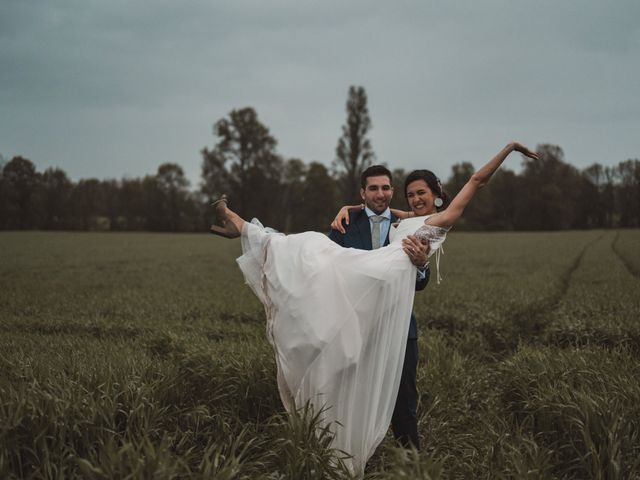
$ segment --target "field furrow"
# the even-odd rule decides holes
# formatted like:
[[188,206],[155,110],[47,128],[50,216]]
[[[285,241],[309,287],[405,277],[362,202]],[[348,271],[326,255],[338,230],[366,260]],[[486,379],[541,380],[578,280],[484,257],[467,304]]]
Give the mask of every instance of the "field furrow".
[[468,338],[472,349],[478,352],[492,354],[513,351],[522,339],[542,329],[548,321],[546,313],[554,308],[567,292],[571,277],[580,264],[587,249],[601,236],[603,232],[585,232],[523,234],[519,233],[497,233],[451,234],[445,245],[446,255],[441,259],[444,281],[438,286],[435,281],[435,271],[432,271],[432,280],[425,290],[416,294],[415,308],[419,324],[454,335]]
[[614,248],[618,233],[608,232],[605,236],[597,241],[585,254],[584,261],[574,274],[566,295],[551,315],[546,340],[554,344],[565,345],[573,345],[591,343],[607,346],[628,345],[636,352],[640,352],[640,282],[629,270]]

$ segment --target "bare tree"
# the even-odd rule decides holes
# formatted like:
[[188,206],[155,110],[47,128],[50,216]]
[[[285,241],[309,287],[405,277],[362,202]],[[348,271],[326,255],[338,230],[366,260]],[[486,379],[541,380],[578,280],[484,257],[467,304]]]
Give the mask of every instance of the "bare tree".
[[268,128],[259,121],[258,116],[253,108],[248,107],[230,112],[229,117],[219,120],[214,126],[214,135],[219,139],[213,150],[203,149],[202,178],[201,191],[209,200],[221,193],[227,193],[235,209],[245,215],[255,215],[268,223],[282,220],[271,207],[277,203],[282,171],[282,160],[276,153],[276,140],[270,133]]

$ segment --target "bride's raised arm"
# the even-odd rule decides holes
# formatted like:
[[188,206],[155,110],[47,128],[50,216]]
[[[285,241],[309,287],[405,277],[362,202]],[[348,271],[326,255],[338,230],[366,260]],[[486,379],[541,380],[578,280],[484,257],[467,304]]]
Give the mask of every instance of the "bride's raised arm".
[[511,152],[516,151],[532,159],[539,159],[538,155],[523,145],[517,142],[512,142],[507,145],[493,158],[486,164],[474,173],[460,191],[453,199],[448,207],[443,211],[429,218],[426,223],[432,225],[444,227],[449,227],[453,226],[463,213],[464,209],[479,189],[485,185]]

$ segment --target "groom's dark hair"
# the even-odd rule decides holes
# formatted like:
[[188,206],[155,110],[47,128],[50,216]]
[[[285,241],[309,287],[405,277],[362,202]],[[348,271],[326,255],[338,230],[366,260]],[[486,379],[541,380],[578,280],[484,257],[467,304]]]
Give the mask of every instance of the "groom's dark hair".
[[367,178],[377,176],[382,176],[384,175],[388,177],[391,183],[393,183],[392,174],[389,169],[382,165],[373,165],[364,170],[361,175],[361,186],[364,190],[366,188]]

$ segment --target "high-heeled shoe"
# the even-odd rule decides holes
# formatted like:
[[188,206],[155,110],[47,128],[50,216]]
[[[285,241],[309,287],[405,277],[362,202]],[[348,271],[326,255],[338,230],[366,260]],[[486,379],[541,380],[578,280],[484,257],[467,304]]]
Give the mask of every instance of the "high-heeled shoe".
[[227,198],[226,194],[222,194],[219,199],[218,199],[211,204],[215,207],[217,220],[223,224],[223,228],[217,225],[210,225],[210,233],[227,238],[236,238],[240,236],[240,233],[233,222],[229,221],[226,213],[227,203]]

